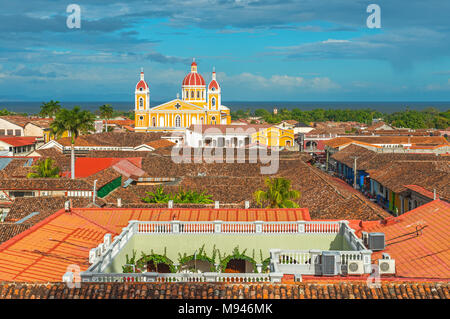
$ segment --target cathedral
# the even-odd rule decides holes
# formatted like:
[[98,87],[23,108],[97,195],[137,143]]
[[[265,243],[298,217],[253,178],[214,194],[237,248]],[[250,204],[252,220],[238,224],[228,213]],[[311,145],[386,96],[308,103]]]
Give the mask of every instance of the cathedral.
[[144,72],[141,70],[140,79],[136,86],[135,93],[135,132],[163,131],[182,131],[192,125],[197,124],[206,124],[210,125],[225,124],[231,124],[230,109],[221,104],[221,89],[216,77],[215,69],[213,70],[212,79],[207,88],[206,87],[204,78],[197,72],[197,64],[194,59],[191,65],[191,72],[186,75],[182,83],[181,100],[177,94],[177,99],[150,108],[150,90],[148,85],[144,78]]

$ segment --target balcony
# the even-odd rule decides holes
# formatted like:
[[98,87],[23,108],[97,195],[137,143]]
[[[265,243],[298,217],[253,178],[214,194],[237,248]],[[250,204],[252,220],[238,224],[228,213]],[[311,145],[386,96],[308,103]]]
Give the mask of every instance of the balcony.
[[[349,260],[362,260],[370,266],[371,251],[367,250],[346,221],[314,221],[268,222],[259,221],[249,222],[225,222],[220,220],[204,222],[187,222],[174,220],[169,222],[152,222],[130,221],[128,226],[111,242],[111,235],[105,235],[104,241],[96,248],[91,249],[89,259],[91,267],[80,275],[83,282],[133,281],[158,282],[198,281],[203,282],[239,282],[280,281],[283,274],[321,274],[321,254],[326,251],[337,252],[341,258],[341,264],[346,265]],[[151,251],[165,256],[174,263],[177,272],[167,273],[159,273],[144,270],[140,273],[121,273],[133,251],[147,253]],[[222,257],[211,261],[212,271],[204,272],[183,272],[176,262],[180,255],[195,256],[200,246],[207,252],[217,250]],[[238,247],[255,261],[253,272],[225,273],[221,263],[224,257]],[[266,270],[261,266],[266,262]]]

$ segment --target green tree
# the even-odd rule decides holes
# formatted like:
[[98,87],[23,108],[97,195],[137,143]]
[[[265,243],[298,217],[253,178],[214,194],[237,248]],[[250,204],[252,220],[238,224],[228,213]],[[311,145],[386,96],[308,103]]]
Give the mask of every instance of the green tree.
[[54,118],[61,108],[60,102],[51,100],[52,101],[42,103],[41,108],[41,110],[39,114],[42,117],[50,117]]
[[105,119],[105,131],[108,132],[108,130],[107,121],[112,118],[112,116],[114,112],[113,107],[109,104],[105,104],[101,106],[100,107],[99,109],[101,118]]
[[254,194],[255,202],[262,207],[265,206],[268,208],[288,208],[299,207],[293,200],[300,197],[300,192],[295,190],[291,190],[291,181],[287,179],[283,178],[266,178],[265,181],[266,190],[257,190]]
[[58,112],[55,119],[51,124],[51,128],[54,133],[55,131],[55,136],[60,137],[63,133],[68,132],[71,138],[71,178],[74,179],[75,177],[75,158],[74,149],[75,139],[82,133],[86,133],[93,129],[93,125],[95,117],[90,111],[81,110],[79,106],[75,106],[72,110],[62,109]]
[[56,166],[54,166],[54,161],[50,158],[46,158],[45,160],[41,160],[36,163],[38,164],[33,166],[33,171],[35,172],[30,172],[27,176],[27,178],[59,178],[60,169]]

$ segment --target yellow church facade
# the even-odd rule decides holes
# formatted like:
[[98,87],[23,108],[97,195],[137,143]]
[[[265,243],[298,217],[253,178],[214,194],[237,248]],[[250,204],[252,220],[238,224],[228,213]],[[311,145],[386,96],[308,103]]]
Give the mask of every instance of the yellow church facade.
[[144,72],[141,70],[140,80],[136,86],[135,95],[135,131],[140,132],[163,131],[183,131],[192,125],[199,124],[211,125],[230,124],[231,122],[230,109],[221,104],[221,89],[216,77],[215,70],[212,74],[212,79],[207,87],[203,78],[197,71],[197,63],[194,61],[191,65],[191,72],[184,79],[182,83],[181,98],[177,97],[176,99],[150,108],[150,92],[149,87],[144,78]]

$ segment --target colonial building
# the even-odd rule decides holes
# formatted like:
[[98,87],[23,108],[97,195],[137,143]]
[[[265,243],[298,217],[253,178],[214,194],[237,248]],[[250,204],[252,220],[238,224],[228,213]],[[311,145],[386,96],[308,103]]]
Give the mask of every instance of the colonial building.
[[149,86],[144,78],[144,72],[141,70],[140,81],[136,84],[135,95],[135,132],[161,131],[183,131],[191,125],[200,124],[205,124],[214,125],[231,123],[230,109],[221,104],[221,88],[217,80],[215,70],[212,74],[212,79],[207,88],[204,79],[197,71],[197,64],[194,60],[191,65],[191,72],[184,79],[182,83],[182,97],[150,108],[150,91]]

